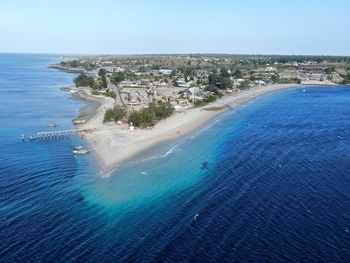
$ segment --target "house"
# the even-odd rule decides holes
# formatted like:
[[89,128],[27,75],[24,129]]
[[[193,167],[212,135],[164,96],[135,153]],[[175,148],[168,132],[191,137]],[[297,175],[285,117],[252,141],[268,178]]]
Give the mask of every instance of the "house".
[[176,111],[182,111],[183,110],[183,106],[179,105],[174,105],[175,112]]
[[170,75],[172,72],[172,70],[170,69],[159,69],[159,73],[163,75]]
[[189,87],[190,83],[185,81],[184,79],[180,79],[176,81],[178,86],[181,87],[185,87],[185,88]]
[[270,66],[266,67],[266,69],[267,72],[272,72],[277,71],[277,68],[275,67]]
[[238,86],[245,80],[243,79],[239,79],[241,78],[235,79],[236,78],[231,78],[231,80],[234,86]]
[[117,72],[124,72],[127,70],[125,68],[121,67],[116,67],[114,71]]
[[113,62],[111,61],[103,61],[99,64],[106,65],[106,66],[109,65],[113,65]]
[[262,86],[266,85],[266,82],[262,80],[258,80],[254,81],[255,84],[261,86]]
[[204,93],[203,93],[202,89],[201,89],[198,87],[192,87],[187,90],[187,95],[189,99],[196,100],[202,100],[203,98]]

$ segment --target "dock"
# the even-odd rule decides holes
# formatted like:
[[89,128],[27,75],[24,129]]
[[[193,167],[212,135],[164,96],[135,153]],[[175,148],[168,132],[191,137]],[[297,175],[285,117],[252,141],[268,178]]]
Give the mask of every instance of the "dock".
[[84,134],[84,133],[96,131],[96,129],[73,129],[75,130],[71,130],[53,131],[48,131],[50,132],[45,131],[37,132],[35,140],[55,139],[62,139],[80,135]]

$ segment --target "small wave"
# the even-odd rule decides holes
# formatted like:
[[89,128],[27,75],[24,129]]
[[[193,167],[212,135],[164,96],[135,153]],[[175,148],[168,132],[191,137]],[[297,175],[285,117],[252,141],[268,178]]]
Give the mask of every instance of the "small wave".
[[224,117],[225,116],[223,116],[216,118],[216,119],[194,133],[189,137],[189,139],[193,139],[197,137],[201,134],[209,129],[210,129],[215,125],[220,122],[221,122]]
[[160,159],[164,158],[175,152],[179,147],[180,146],[185,143],[186,140],[184,140],[179,143],[174,145],[168,150],[164,153],[157,153],[149,157],[143,159],[139,161],[131,162],[129,162],[129,166],[130,164],[131,166],[135,164],[140,163],[148,162],[153,160]]
[[107,178],[109,177],[116,172],[118,168],[113,168],[115,169],[110,170],[112,171],[106,172],[102,170],[100,170],[100,174],[102,175],[102,178]]

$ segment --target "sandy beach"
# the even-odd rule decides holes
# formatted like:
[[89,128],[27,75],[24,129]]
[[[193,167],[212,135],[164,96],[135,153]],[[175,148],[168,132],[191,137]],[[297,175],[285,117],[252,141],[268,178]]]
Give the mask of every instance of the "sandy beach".
[[200,108],[189,109],[182,112],[177,112],[167,119],[163,120],[158,123],[151,129],[141,129],[129,130],[126,124],[103,123],[104,111],[114,106],[114,100],[110,98],[101,96],[97,98],[93,97],[86,91],[82,89],[79,90],[79,96],[88,100],[98,100],[101,104],[97,109],[94,115],[89,117],[86,123],[78,126],[80,128],[95,128],[95,132],[84,134],[84,138],[88,140],[100,163],[101,169],[105,174],[116,168],[124,162],[140,154],[144,151],[161,142],[177,139],[187,135],[204,126],[217,116],[224,112],[238,107],[253,99],[271,92],[298,87],[304,87],[301,85],[293,85],[288,84],[284,85],[272,85],[255,87],[248,90],[227,95],[208,105]]

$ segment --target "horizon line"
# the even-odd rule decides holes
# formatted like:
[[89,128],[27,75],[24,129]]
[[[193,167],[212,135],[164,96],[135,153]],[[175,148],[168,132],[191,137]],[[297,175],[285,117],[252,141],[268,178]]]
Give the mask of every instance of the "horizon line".
[[180,53],[176,52],[172,53],[123,53],[125,54],[119,53],[80,53],[48,52],[42,52],[20,51],[0,51],[0,54],[16,54],[20,55],[21,54],[26,55],[24,54],[33,55],[43,55],[76,56],[170,56],[174,55],[180,56],[197,55],[201,55],[234,56],[286,56],[293,57],[297,56],[312,57],[350,57],[350,55],[334,55],[326,54],[328,55],[322,54],[284,54],[280,53],[271,54],[265,53],[267,54],[261,53],[226,53],[212,52],[204,53],[206,52],[190,53]]

